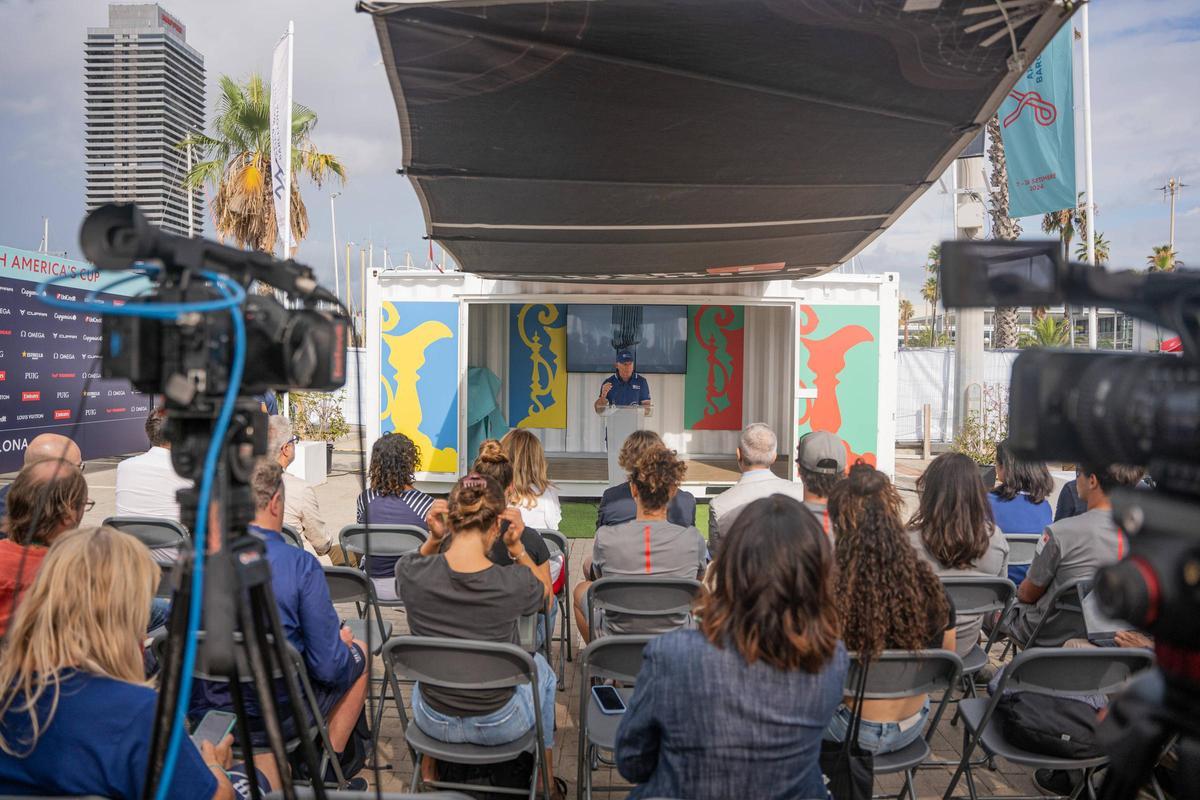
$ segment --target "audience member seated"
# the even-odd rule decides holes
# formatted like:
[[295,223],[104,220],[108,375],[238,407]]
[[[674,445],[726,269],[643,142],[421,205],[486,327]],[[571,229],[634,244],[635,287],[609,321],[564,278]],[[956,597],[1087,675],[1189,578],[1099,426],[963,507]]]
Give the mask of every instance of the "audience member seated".
[[752,423],[742,430],[736,452],[737,463],[742,474],[736,484],[712,499],[709,505],[709,525],[708,548],[714,559],[718,551],[722,530],[729,530],[742,510],[755,500],[777,494],[793,496],[802,502],[804,498],[804,488],[800,485],[779,477],[771,471],[777,457],[777,436],[765,423]]
[[[1087,512],[1056,521],[1046,528],[1026,577],[1018,588],[1017,600],[1008,625],[1010,632],[1025,643],[1046,615],[1053,597],[1064,586],[1082,580],[1090,580],[1099,567],[1116,562],[1127,554],[1128,544],[1112,517],[1110,494],[1117,486],[1134,487],[1140,482],[1143,472],[1140,468],[1116,464],[1107,466],[1083,464],[1078,468],[1075,484],[1078,495],[1087,505]],[[1057,646],[1072,638],[1087,637],[1079,613],[1064,613],[1046,619],[1038,634],[1036,645]]]
[[[353,640],[350,630],[341,623],[332,603],[321,564],[311,553],[287,543],[279,532],[282,524],[285,492],[280,464],[265,458],[256,463],[250,479],[256,512],[249,531],[263,538],[274,593],[285,636],[302,656],[316,699],[327,724],[330,742],[337,753],[343,753],[363,709],[367,691],[366,644]],[[192,722],[197,724],[209,710],[234,711],[228,684],[200,680],[194,684],[189,711]],[[245,697],[254,746],[266,746],[267,740],[256,697],[252,693]],[[268,776],[275,765],[270,752],[255,756],[255,765]],[[284,724],[285,735],[293,735],[295,721],[289,715]],[[286,692],[281,689],[276,692],[280,708],[288,708]]]
[[[537,436],[527,430],[512,429],[501,440],[501,447],[511,462],[513,469],[513,480],[508,499],[519,509],[525,526],[537,530],[558,530],[562,519],[562,511],[557,488],[547,478],[547,463],[543,447]],[[561,588],[560,581],[563,571],[563,555],[554,555],[549,560],[550,578],[556,592]]]
[[[415,472],[420,460],[419,448],[403,433],[387,433],[377,439],[372,449],[367,491],[358,496],[356,522],[363,524],[411,525],[426,530],[426,516],[434,499],[413,487]],[[397,601],[394,567],[398,558],[389,556],[370,556],[363,567],[374,584],[376,595],[380,600]]]
[[[1009,546],[1003,534],[994,524],[984,485],[975,462],[963,454],[946,453],[937,457],[917,480],[918,510],[909,521],[909,538],[918,555],[940,576],[1006,576]],[[978,643],[983,617],[978,615],[958,615],[955,640],[958,654],[964,657]]]
[[1054,521],[1080,515],[1087,511],[1087,503],[1080,496],[1077,490],[1075,482],[1071,481],[1065,484],[1060,492],[1055,506]]
[[[79,447],[69,438],[60,434],[48,433],[42,433],[30,440],[26,447],[23,459],[23,466],[27,466],[38,461],[47,460],[63,460],[75,465],[82,473],[84,465]],[[0,487],[0,517],[2,517],[7,495],[12,486],[12,482]]]
[[[300,439],[293,435],[291,421],[285,416],[270,416],[268,431],[268,453],[274,456],[282,468],[286,499],[283,522],[298,533],[306,550],[318,556],[332,556],[333,537],[326,529],[312,484],[286,471],[296,458],[296,444]],[[344,558],[339,558],[335,563],[345,563]]]
[[819,761],[822,736],[841,698],[849,660],[838,636],[832,547],[811,514],[794,498],[777,494],[748,503],[729,527],[711,571],[712,590],[699,605],[700,629],[670,632],[648,643],[635,689],[617,733],[616,764],[624,778],[639,784],[628,797],[684,797],[700,800],[731,798],[813,798],[826,796]]
[[[708,559],[706,543],[696,527],[679,525],[668,521],[668,506],[686,472],[686,465],[664,446],[659,445],[643,452],[632,468],[629,485],[636,505],[636,518],[626,523],[602,527],[596,532],[590,564],[584,566],[591,579],[578,583],[574,590],[575,618],[584,641],[590,641],[592,633],[586,610],[586,597],[591,581],[607,576],[654,576],[698,579],[703,576]],[[686,624],[686,615],[673,616],[660,620],[652,618],[624,619],[616,611],[603,616],[604,633],[662,633]]]
[[[418,552],[401,557],[395,568],[397,585],[406,609],[410,630],[415,635],[519,644],[518,619],[541,610],[551,590],[548,575],[533,560],[523,543],[524,524],[518,510],[508,505],[503,488],[493,479],[473,471],[454,486],[447,500],[434,501],[428,519],[430,537]],[[540,653],[534,655],[539,686],[469,691],[415,685],[412,694],[413,721],[427,735],[445,742],[490,745],[515,741],[535,726],[533,691],[538,690],[547,763],[552,766],[556,680],[553,670]],[[437,778],[437,764],[432,758],[422,760],[422,776],[430,781]],[[500,566],[491,555],[497,545],[505,550],[506,564]]]
[[[1052,510],[1048,499],[1054,489],[1054,482],[1044,462],[1033,462],[1016,458],[1008,442],[1004,440],[996,448],[996,477],[998,485],[987,494],[996,524],[1004,534],[1041,534],[1052,521]],[[1008,566],[1008,577],[1018,586],[1024,578],[1029,565]]]
[[[160,575],[146,548],[131,537],[109,528],[73,531],[60,537],[45,557],[25,603],[18,609],[0,661],[0,785],[10,794],[81,796],[89,795],[136,800],[142,797],[156,711],[156,693],[144,681],[142,651],[150,604]],[[236,796],[229,775],[232,736],[215,746],[206,742],[199,749],[185,736],[167,795],[185,800],[230,800]]]
[[[838,577],[836,594],[842,626],[842,637],[848,649],[868,661],[884,650],[955,649],[955,616],[953,607],[933,570],[918,555],[909,542],[901,516],[902,499],[885,474],[860,462],[850,469],[848,477],[832,489],[828,506],[836,541],[835,550]],[[881,753],[897,751],[921,736],[930,708],[927,694],[901,698],[863,701],[859,744],[866,750]],[[845,696],[824,736],[827,741],[845,741],[852,714],[848,705],[854,698]]]
[[797,447],[797,468],[804,492],[804,504],[817,518],[827,536],[832,538],[835,532],[827,508],[828,499],[832,490],[846,475],[846,446],[840,438],[833,434],[823,431],[812,431],[802,437]]
[[[154,517],[180,521],[180,508],[177,498],[178,490],[192,487],[192,482],[178,475],[175,471],[171,461],[170,443],[163,432],[166,416],[165,408],[151,410],[145,424],[145,431],[151,446],[146,453],[121,461],[116,468],[116,517]],[[161,562],[175,559],[155,556]]]
[[82,474],[74,463],[59,459],[37,461],[23,468],[13,482],[6,499],[5,539],[0,540],[0,636],[6,630],[16,607],[36,578],[50,546],[61,534],[78,526],[88,505],[88,488]]
[[[598,506],[596,528],[618,525],[633,520],[636,515],[636,505],[630,491],[630,483],[626,482],[606,489]],[[631,471],[643,452],[654,447],[665,446],[658,434],[651,431],[642,430],[633,432],[622,444],[617,462],[627,473]],[[696,522],[696,498],[689,492],[680,490],[671,498],[667,519],[673,524],[685,527],[694,526]]]

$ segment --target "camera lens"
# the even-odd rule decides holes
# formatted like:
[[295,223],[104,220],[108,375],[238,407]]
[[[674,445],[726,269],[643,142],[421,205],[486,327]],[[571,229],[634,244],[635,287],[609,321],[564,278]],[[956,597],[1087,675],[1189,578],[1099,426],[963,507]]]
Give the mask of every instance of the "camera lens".
[[1135,557],[1131,557],[1115,564],[1102,568],[1096,574],[1095,583],[1100,609],[1106,616],[1124,620],[1138,627],[1146,627],[1153,623],[1158,614],[1158,581],[1149,564]]

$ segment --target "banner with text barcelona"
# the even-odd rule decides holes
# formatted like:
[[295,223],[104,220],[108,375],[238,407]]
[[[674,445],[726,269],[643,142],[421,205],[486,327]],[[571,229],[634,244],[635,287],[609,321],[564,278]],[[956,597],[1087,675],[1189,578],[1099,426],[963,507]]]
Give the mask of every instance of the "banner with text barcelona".
[[508,412],[512,427],[566,429],[567,404],[566,306],[550,304],[510,304],[509,309],[509,365],[508,377],[509,393]]
[[455,302],[384,302],[381,307],[380,334],[380,434],[396,432],[406,434],[417,446],[420,453],[418,472],[456,473],[458,468],[458,322],[459,304]]
[[709,430],[738,430],[742,429],[744,356],[744,306],[704,305],[688,307],[687,369],[685,379],[684,427],[688,429]]
[[1067,24],[1058,33],[1013,88],[998,110],[1001,134],[1007,162],[1011,217],[1016,218],[1076,207],[1077,202],[1075,172],[1075,142],[1073,100],[1073,25]]
[[832,305],[800,305],[799,310],[799,347],[797,351],[797,439],[811,431],[827,431],[841,438],[847,449],[847,464],[852,465],[859,458],[875,466],[878,441],[879,374],[879,331],[880,309],[876,306]]

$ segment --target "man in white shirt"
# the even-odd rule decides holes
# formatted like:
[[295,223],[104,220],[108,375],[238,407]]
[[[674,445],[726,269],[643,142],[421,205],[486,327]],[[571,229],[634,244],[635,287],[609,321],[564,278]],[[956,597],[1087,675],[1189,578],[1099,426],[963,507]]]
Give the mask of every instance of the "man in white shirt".
[[721,532],[728,531],[741,510],[753,501],[776,494],[789,495],[802,502],[804,498],[802,486],[774,475],[771,468],[777,459],[777,436],[765,423],[753,423],[743,428],[736,453],[737,461],[742,474],[737,484],[713,498],[709,506],[709,552],[714,558],[718,551]]
[[179,476],[171,464],[170,442],[164,437],[165,409],[154,409],[146,419],[145,430],[151,447],[147,452],[121,462],[117,468],[115,497],[116,501],[116,517],[155,517],[180,521],[180,508],[177,496],[178,490],[192,487],[192,482]]
[[268,455],[273,456],[284,470],[283,477],[284,489],[284,509],[283,524],[298,533],[306,550],[319,557],[331,554],[332,539],[326,530],[314,489],[309,483],[286,470],[295,459],[295,446],[299,438],[293,435],[290,420],[284,416],[276,415],[269,417],[268,438]]

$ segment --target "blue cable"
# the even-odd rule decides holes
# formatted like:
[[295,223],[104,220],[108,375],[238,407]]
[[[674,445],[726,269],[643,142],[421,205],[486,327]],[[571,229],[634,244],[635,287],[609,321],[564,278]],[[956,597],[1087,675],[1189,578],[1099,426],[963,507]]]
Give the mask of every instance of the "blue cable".
[[196,530],[192,533],[195,550],[190,604],[178,698],[162,772],[155,794],[156,800],[165,800],[178,758],[191,691],[203,595],[204,551],[206,545],[209,504],[219,456],[230,422],[243,375],[246,356],[246,336],[244,320],[238,308],[246,297],[243,287],[229,277],[203,270],[199,275],[212,282],[225,299],[179,304],[130,303],[122,306],[96,302],[93,298],[97,293],[140,276],[127,276],[88,293],[89,302],[69,301],[46,295],[46,289],[71,276],[58,276],[38,285],[38,297],[43,303],[70,310],[95,310],[97,306],[114,315],[171,319],[185,313],[226,310],[230,312],[234,336],[234,349],[228,385],[205,458],[200,488]]

